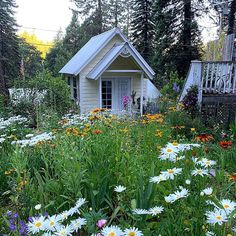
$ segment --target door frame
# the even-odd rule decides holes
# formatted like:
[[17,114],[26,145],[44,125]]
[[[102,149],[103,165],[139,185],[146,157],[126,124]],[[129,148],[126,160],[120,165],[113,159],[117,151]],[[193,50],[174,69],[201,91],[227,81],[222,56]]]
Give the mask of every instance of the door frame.
[[[115,88],[116,90],[115,83],[113,81],[116,79],[129,79],[130,81],[130,94],[131,96],[133,85],[133,77],[131,76],[117,76],[113,75],[111,76],[105,75],[107,76],[101,76],[99,79],[99,105],[101,109],[102,107],[102,81],[112,81],[112,110],[116,111],[115,110],[114,107],[115,101],[114,103],[115,99],[117,101],[118,99],[118,95],[116,91],[114,94]],[[120,110],[119,112],[121,112]]]

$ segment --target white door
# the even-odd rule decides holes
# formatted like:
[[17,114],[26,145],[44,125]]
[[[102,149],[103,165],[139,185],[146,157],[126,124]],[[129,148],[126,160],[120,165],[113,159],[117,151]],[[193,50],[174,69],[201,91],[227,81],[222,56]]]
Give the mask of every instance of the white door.
[[[117,101],[116,100],[117,108],[116,110],[119,112],[123,110],[130,110],[131,98],[131,79],[129,78],[117,78],[116,81]],[[129,99],[129,100],[126,107],[124,105],[124,99],[125,97]]]

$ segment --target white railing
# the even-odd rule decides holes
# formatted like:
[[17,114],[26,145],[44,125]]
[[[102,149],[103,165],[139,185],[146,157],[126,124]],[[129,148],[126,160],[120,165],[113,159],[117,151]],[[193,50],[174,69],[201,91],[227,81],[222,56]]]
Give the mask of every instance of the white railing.
[[203,93],[224,94],[232,94],[236,93],[236,75],[235,71],[236,67],[236,62],[228,62],[224,61],[222,62],[202,62],[202,67],[201,71],[202,75],[202,89]]
[[179,101],[182,101],[191,86],[197,85],[199,90],[198,97],[198,102],[201,106],[202,98],[202,94],[236,94],[236,62],[228,61],[212,61],[206,62],[196,61],[192,61],[181,95]]

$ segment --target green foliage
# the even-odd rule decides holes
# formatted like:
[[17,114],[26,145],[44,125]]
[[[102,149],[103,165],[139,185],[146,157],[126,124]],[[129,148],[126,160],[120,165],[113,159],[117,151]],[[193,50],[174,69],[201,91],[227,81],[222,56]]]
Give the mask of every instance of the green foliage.
[[180,95],[181,89],[183,85],[183,79],[178,76],[177,72],[171,72],[170,75],[169,81],[164,85],[160,92],[161,92],[162,96],[163,96],[170,99],[176,100],[179,95]]
[[37,73],[43,69],[42,63],[41,52],[36,49],[37,48],[33,46],[28,43],[22,38],[21,40],[20,38],[19,51],[22,61],[21,70],[21,76],[25,78],[30,78],[36,76]]
[[47,111],[50,111],[52,114],[56,112],[57,114],[62,115],[71,108],[70,93],[67,83],[61,78],[52,77],[51,74],[46,71],[36,75],[34,78],[25,80],[16,81],[15,86],[15,91],[12,96],[12,104],[14,112],[21,115],[30,117],[33,126],[37,125],[39,121],[39,117],[44,113],[47,118]]
[[198,113],[199,109],[198,102],[198,86],[191,86],[187,92],[187,93],[183,99],[182,103],[183,105],[183,109],[189,114],[193,117],[195,117]]
[[152,15],[152,1],[146,0],[135,0],[133,6],[134,10],[133,12],[131,25],[132,29],[132,40],[137,50],[139,51],[146,61],[150,62],[153,55],[153,47],[154,31],[154,27]]

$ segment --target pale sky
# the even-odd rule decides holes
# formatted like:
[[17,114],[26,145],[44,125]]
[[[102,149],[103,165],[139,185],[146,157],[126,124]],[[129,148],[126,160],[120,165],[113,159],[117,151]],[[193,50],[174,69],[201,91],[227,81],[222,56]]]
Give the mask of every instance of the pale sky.
[[[70,0],[16,0],[18,7],[16,10],[16,15],[17,23],[26,28],[19,28],[20,31],[27,31],[30,33],[35,33],[38,38],[46,41],[50,41],[54,39],[60,27],[63,31],[70,22],[72,14],[69,8],[74,6]],[[215,39],[217,35],[216,32],[217,28],[212,25],[206,18],[200,19],[199,25],[204,26],[201,29],[203,37],[204,42]],[[36,29],[29,29],[34,28]]]
[[[57,33],[60,28],[64,30],[66,26],[70,23],[72,13],[71,12],[70,7],[73,7],[73,4],[68,0],[16,0],[18,7],[16,10],[16,17],[18,25],[22,26],[27,28],[19,28],[20,31],[26,31],[30,33],[35,33],[38,38],[44,40],[53,40]],[[49,30],[49,31],[38,30],[40,29]],[[36,29],[28,29],[30,28],[38,28]]]

